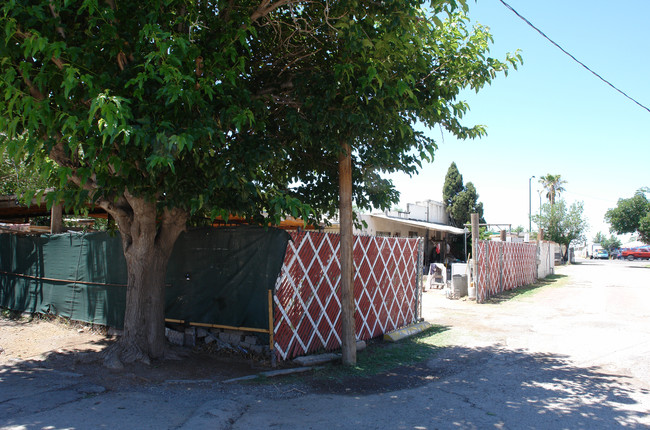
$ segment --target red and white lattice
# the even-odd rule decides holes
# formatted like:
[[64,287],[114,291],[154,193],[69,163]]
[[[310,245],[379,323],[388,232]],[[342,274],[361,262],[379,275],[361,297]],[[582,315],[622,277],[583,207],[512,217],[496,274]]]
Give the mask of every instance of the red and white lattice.
[[483,302],[489,297],[503,291],[512,289],[535,282],[537,273],[537,244],[484,241],[479,241],[477,257],[478,269],[477,292],[477,301]]
[[[336,234],[305,232],[292,232],[281,272],[276,285],[274,300],[274,346],[277,355],[284,360],[317,351],[338,349],[341,345],[341,310],[339,246],[340,236]],[[402,327],[417,319],[417,287],[418,239],[390,238],[359,236],[355,238],[353,254],[355,266],[354,288],[356,336],[358,340],[365,340]]]

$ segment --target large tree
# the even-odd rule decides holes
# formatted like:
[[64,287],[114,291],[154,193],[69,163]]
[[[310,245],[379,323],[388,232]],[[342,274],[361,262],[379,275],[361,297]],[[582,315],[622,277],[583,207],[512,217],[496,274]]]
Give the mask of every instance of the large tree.
[[63,200],[67,206],[77,206],[90,201],[105,209],[117,222],[127,263],[128,281],[124,334],[113,351],[126,361],[155,359],[164,355],[164,280],[168,258],[190,215],[206,209],[211,216],[237,214],[259,218],[264,209],[273,217],[287,208],[286,199],[275,191],[277,183],[267,167],[276,153],[269,143],[255,137],[263,133],[269,105],[255,96],[250,80],[255,73],[252,50],[256,29],[278,5],[267,2],[140,2],[54,1],[47,0],[29,3],[5,2],[0,13],[5,43],[0,44],[1,80],[0,126],[9,154],[24,154],[33,160],[44,154],[52,159],[62,186],[70,183],[77,187],[47,195],[50,204]]
[[0,43],[0,129],[10,140],[20,135],[25,144],[5,143],[11,153],[37,158],[45,153],[54,162],[60,182],[74,184],[74,189],[48,194],[50,203],[63,199],[70,206],[92,201],[115,217],[122,239],[128,273],[125,331],[116,350],[125,361],[163,357],[163,309],[165,269],[172,247],[191,215],[243,215],[257,222],[277,222],[286,213],[310,219],[337,208],[339,189],[336,178],[344,162],[349,164],[353,197],[357,207],[386,207],[397,201],[398,193],[379,173],[397,171],[416,172],[423,159],[431,159],[436,146],[432,138],[414,128],[415,120],[429,127],[439,124],[462,138],[482,136],[484,127],[465,127],[458,122],[468,105],[455,99],[465,86],[477,90],[520,58],[508,56],[506,63],[486,56],[491,35],[483,28],[469,29],[464,14],[452,12],[460,2],[437,1],[425,12],[422,1],[347,1],[249,0],[105,2],[40,0],[27,5],[8,2],[0,9],[4,43]]
[[617,249],[621,247],[621,241],[616,236],[612,235],[611,234],[609,238],[603,238],[603,239],[600,243],[603,248],[607,250],[610,254],[616,249]]
[[626,199],[619,199],[616,207],[608,210],[605,214],[605,221],[610,224],[610,230],[618,234],[631,233],[639,233],[639,239],[645,243],[650,243],[650,202],[646,196],[650,189],[646,188],[642,188],[637,191],[633,197]]
[[[326,15],[310,14],[325,18],[312,21],[313,30],[318,30],[319,38],[308,37],[301,41],[305,54],[288,67],[281,63],[281,74],[288,83],[289,91],[267,84],[262,85],[272,87],[284,114],[272,125],[292,162],[285,169],[295,184],[293,191],[319,211],[330,212],[340,197],[341,253],[346,250],[351,268],[351,242],[343,240],[351,237],[351,199],[360,207],[386,208],[397,201],[398,195],[390,182],[381,177],[380,173],[400,171],[414,174],[424,160],[431,160],[436,146],[430,135],[416,130],[413,125],[417,121],[429,127],[439,124],[458,137],[471,138],[484,134],[483,126],[467,127],[460,124],[459,118],[468,106],[456,98],[462,88],[469,87],[477,90],[490,81],[497,71],[507,71],[507,64],[483,57],[491,37],[483,27],[469,28],[463,12],[453,12],[446,2],[440,2],[428,13],[420,9],[421,1],[389,1],[385,2],[361,2],[352,15],[336,7],[330,10],[329,16],[342,16],[335,22],[330,22]],[[352,304],[350,290],[342,284],[343,304]],[[507,63],[516,65],[519,58],[510,56]],[[332,179],[338,175],[341,194]],[[444,24],[436,15],[442,12],[447,19]],[[296,28],[289,26],[282,33],[294,33]],[[351,282],[351,273],[343,273],[343,279]],[[354,187],[346,187],[346,182],[353,182]]]
[[599,232],[594,236],[593,241],[593,243],[597,244],[601,244],[602,242],[606,240],[606,236],[601,232]]
[[461,227],[470,222],[471,213],[477,213],[479,216],[479,222],[485,223],[483,205],[478,199],[478,194],[476,188],[472,182],[463,183],[463,179],[455,163],[453,161],[447,172],[443,188],[443,200],[445,204],[446,210],[449,215],[452,224],[458,227]]
[[455,162],[452,162],[447,171],[443,187],[443,202],[447,208],[451,208],[454,197],[460,193],[464,190],[464,184],[462,175],[461,175]]
[[533,220],[544,230],[544,237],[561,245],[565,245],[565,251],[562,260],[567,261],[568,249],[572,243],[584,241],[586,231],[588,226],[583,214],[584,211],[582,202],[573,203],[569,208],[562,198],[553,204],[549,203],[544,204],[541,209],[541,215],[534,215]]

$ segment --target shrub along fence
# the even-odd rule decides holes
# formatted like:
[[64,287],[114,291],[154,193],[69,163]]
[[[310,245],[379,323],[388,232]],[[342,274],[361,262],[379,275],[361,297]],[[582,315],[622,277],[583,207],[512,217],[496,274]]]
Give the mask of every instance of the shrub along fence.
[[[288,246],[283,266],[276,285],[274,327],[276,355],[282,360],[323,350],[339,349],[341,345],[341,303],[339,250],[340,238],[338,234],[301,232],[291,233],[292,239]],[[420,279],[422,260],[422,240],[416,239],[356,236],[353,251],[355,271],[354,282],[356,340],[365,340],[398,329],[416,321],[420,317],[421,297]]]
[[507,290],[534,283],[537,278],[537,245],[528,243],[516,243],[493,241],[478,241],[477,263],[478,269],[476,291],[477,302],[481,303],[491,296]]

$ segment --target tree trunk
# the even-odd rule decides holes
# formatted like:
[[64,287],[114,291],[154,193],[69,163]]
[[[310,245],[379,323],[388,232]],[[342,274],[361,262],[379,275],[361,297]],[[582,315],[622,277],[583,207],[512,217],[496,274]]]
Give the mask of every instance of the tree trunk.
[[187,213],[177,209],[167,209],[159,216],[155,203],[126,194],[129,210],[125,211],[123,206],[111,212],[118,224],[127,266],[128,279],[124,325],[124,334],[112,350],[108,351],[105,362],[108,367],[120,367],[122,362],[141,361],[148,364],[151,359],[163,358],[165,352],[164,319],[165,283],[167,264],[177,238],[185,228]]
[[128,363],[136,360],[145,361],[149,358],[161,358],[164,353],[164,295],[166,271],[170,250],[164,249],[145,239],[141,239],[133,242],[130,246],[129,252],[125,253],[128,276],[128,284],[126,298],[126,307],[124,321],[124,334],[121,342],[125,348],[122,354],[122,359]]

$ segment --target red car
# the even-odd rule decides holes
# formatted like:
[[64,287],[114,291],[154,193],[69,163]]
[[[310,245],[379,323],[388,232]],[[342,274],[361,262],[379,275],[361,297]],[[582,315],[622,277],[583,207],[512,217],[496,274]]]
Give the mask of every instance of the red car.
[[631,248],[622,250],[621,257],[629,260],[640,259],[650,259],[650,246],[643,246],[645,247]]

